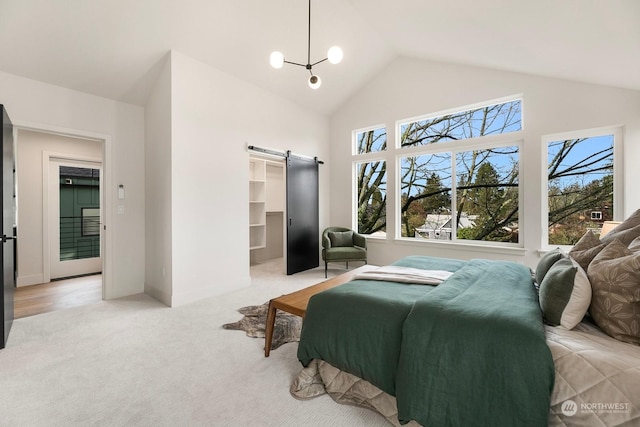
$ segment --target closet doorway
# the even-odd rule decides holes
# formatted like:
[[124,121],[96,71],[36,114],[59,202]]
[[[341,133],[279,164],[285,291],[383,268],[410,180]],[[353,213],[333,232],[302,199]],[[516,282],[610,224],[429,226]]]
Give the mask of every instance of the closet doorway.
[[[321,162],[316,158],[302,157],[287,151],[283,160],[277,161],[260,157],[249,156],[249,231],[250,265],[254,265],[282,257],[283,273],[288,275],[314,268],[319,266],[319,180],[318,167]],[[251,149],[277,154],[277,152],[250,146]]]
[[284,160],[274,159],[257,156],[250,156],[250,162],[255,161],[264,164],[264,175],[252,176],[252,181],[259,185],[257,181],[264,180],[264,192],[262,196],[256,193],[251,194],[250,204],[257,204],[264,200],[264,216],[257,219],[252,218],[252,226],[260,227],[264,220],[264,230],[257,230],[258,234],[264,232],[264,239],[250,249],[250,265],[260,264],[277,259],[283,258],[282,271],[285,272],[284,259],[286,249],[285,236],[286,230],[285,226],[286,216],[286,177]]

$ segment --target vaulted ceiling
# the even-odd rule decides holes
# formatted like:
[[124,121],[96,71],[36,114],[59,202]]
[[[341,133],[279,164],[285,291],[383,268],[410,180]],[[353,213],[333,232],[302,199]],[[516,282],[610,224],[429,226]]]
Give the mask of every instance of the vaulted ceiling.
[[0,0],[0,70],[107,98],[143,105],[163,59],[173,49],[323,114],[329,114],[398,55],[493,68],[640,90],[640,0],[439,0],[317,0],[312,2],[311,41],[311,62],[324,58],[329,47],[336,44],[343,48],[345,56],[340,65],[318,64],[313,71],[322,77],[322,87],[314,92],[307,85],[308,72],[302,68],[288,65],[278,71],[269,67],[268,57],[272,50],[281,50],[287,60],[307,63],[308,4],[306,0]]

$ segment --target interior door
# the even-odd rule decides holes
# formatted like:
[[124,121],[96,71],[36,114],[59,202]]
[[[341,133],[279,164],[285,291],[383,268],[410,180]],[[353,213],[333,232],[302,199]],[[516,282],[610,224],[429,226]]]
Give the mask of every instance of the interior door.
[[101,219],[100,201],[101,197],[101,164],[94,162],[51,159],[49,170],[49,188],[50,278],[54,279],[102,272],[102,259],[100,251]]
[[2,215],[0,234],[2,241],[0,249],[2,259],[0,277],[2,281],[2,313],[3,321],[0,348],[4,348],[11,328],[14,316],[15,263],[16,242],[15,237],[15,197],[14,172],[13,127],[4,107],[0,105],[3,126],[2,133],[2,149],[3,153],[1,166],[2,182],[0,200]]
[[286,198],[287,220],[287,274],[289,275],[319,266],[319,184],[317,159],[310,159],[295,156],[288,152],[286,164]]

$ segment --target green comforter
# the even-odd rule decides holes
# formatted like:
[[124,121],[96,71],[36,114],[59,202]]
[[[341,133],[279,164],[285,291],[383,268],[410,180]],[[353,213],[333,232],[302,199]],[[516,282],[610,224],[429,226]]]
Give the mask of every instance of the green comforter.
[[399,420],[404,423],[413,419],[426,426],[517,425],[547,425],[549,398],[553,386],[554,370],[551,354],[546,344],[540,311],[527,267],[509,262],[477,260],[467,262],[427,257],[407,257],[394,264],[417,268],[447,270],[455,273],[439,286],[411,285],[388,282],[356,280],[321,293],[312,298],[307,309],[297,356],[305,367],[314,358],[324,360],[338,368],[364,379],[397,398]]

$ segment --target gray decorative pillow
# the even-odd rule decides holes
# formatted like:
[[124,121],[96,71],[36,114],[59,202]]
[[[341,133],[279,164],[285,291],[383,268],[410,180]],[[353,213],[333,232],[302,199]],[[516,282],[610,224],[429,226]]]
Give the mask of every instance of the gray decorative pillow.
[[332,247],[348,247],[353,246],[353,231],[343,231],[341,232],[329,232],[328,235]]
[[[605,236],[602,240],[605,241],[605,240],[612,241],[614,237],[609,238],[610,235],[614,235],[627,230],[640,226],[640,209],[638,209],[621,223],[614,228],[610,233]],[[624,243],[623,239],[619,239]]]
[[621,341],[640,345],[640,253],[634,253],[618,240],[614,240],[594,258],[589,266],[588,275],[592,285],[593,295],[589,311],[597,325],[609,335]]
[[587,271],[589,264],[593,259],[606,245],[599,240],[591,230],[588,230],[574,246],[569,252],[569,256],[576,261],[586,271]]
[[557,248],[544,254],[541,258],[536,267],[535,272],[535,278],[537,283],[540,284],[544,278],[549,269],[559,260],[565,256],[564,252],[559,248]]
[[619,228],[625,225],[626,221],[619,225],[613,230],[601,239],[600,241],[605,244],[608,244],[614,240],[618,240],[626,246],[630,244],[633,240],[640,236],[640,225],[631,228],[621,229]]
[[546,322],[553,326],[560,326],[569,330],[574,328],[584,317],[591,302],[592,290],[587,275],[578,263],[568,258],[563,258],[553,264],[541,282],[539,295],[540,305]]

